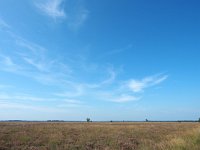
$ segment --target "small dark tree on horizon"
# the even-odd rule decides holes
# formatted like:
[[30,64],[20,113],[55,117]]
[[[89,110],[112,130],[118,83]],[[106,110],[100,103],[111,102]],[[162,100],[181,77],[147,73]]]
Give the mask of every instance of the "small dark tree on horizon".
[[147,122],[148,122],[148,119],[144,120]]
[[200,117],[198,121],[200,124]]
[[89,122],[90,122],[90,118],[86,118],[86,121]]

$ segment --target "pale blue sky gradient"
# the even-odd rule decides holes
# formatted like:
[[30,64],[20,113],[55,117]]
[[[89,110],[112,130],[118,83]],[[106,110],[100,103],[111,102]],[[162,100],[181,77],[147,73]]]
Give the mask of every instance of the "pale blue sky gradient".
[[87,116],[94,120],[143,120],[147,119],[152,120],[191,120],[200,118],[200,79],[200,12],[198,0],[171,0],[165,1],[155,0],[151,1],[145,0],[135,1],[125,0],[121,1],[107,0],[76,0],[22,0],[18,1],[10,0],[1,0],[0,5],[0,120],[18,119],[29,120],[44,120],[51,119],[74,120],[84,120]]

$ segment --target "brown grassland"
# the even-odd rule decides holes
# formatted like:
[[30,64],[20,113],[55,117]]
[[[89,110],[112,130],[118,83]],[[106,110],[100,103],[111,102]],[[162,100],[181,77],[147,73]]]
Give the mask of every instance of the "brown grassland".
[[97,123],[93,122],[89,123],[45,123],[30,122],[26,123],[20,122],[13,123],[9,122],[0,122],[0,150],[77,150],[137,150],[200,150],[200,123],[168,123],[170,122],[156,123],[147,122],[141,123],[118,123],[114,122],[110,123]]

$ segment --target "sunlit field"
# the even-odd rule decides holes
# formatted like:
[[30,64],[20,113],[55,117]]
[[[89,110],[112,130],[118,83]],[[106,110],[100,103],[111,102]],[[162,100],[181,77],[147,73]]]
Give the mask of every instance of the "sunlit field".
[[0,150],[19,150],[23,149],[38,150],[76,150],[74,149],[81,150],[123,150],[173,150],[200,150],[200,123],[164,123],[166,122],[158,123],[145,122],[143,123],[129,123],[123,122],[97,123],[93,122],[87,123],[56,123],[26,122],[28,123],[20,122],[15,123],[13,122],[2,122],[0,125]]

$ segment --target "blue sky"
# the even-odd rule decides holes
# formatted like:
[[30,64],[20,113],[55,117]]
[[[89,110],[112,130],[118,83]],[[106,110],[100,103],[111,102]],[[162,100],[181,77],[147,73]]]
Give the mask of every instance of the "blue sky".
[[125,0],[121,1],[107,0],[75,0],[22,0],[18,1],[10,0],[0,2],[0,120],[15,119],[38,120],[56,119],[69,120],[84,120],[87,116],[94,120],[146,120],[165,120],[196,119],[200,117],[199,107],[200,103],[200,66],[200,12],[198,0],[169,0],[165,1],[155,0],[151,1],[145,0],[135,1]]

